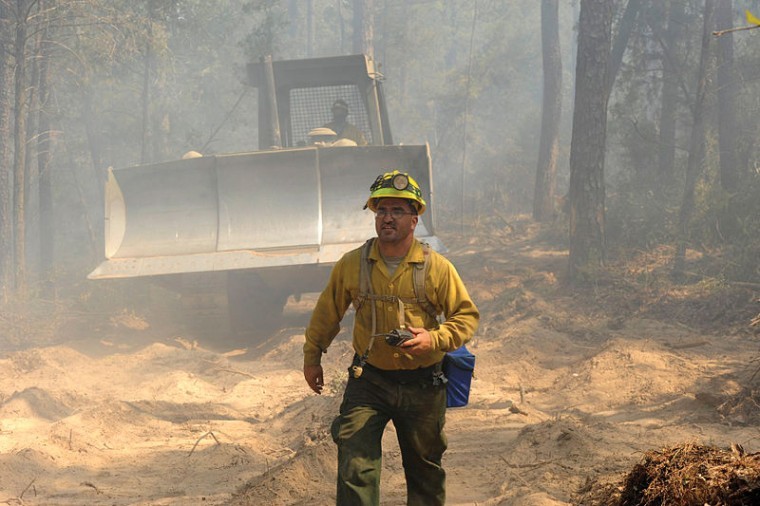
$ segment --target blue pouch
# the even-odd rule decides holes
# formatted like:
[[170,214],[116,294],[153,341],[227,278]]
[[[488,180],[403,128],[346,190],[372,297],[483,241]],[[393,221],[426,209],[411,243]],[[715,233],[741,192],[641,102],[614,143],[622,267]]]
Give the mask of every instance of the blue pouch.
[[475,357],[464,345],[453,352],[448,352],[444,357],[443,371],[447,381],[446,385],[447,391],[447,407],[461,407],[467,405],[469,398],[470,387],[474,371],[475,361]]

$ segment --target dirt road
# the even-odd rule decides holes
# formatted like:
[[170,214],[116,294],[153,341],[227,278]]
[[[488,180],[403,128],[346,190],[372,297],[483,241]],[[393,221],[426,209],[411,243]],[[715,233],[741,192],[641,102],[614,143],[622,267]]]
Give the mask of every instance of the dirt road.
[[[618,482],[646,450],[688,441],[725,446],[738,442],[750,453],[760,448],[756,412],[726,408],[726,402],[742,392],[755,368],[760,337],[748,324],[753,312],[752,292],[703,286],[676,289],[657,282],[662,256],[628,260],[607,283],[574,291],[561,284],[567,253],[541,240],[530,226],[520,222],[507,231],[486,233],[467,241],[445,236],[453,259],[483,313],[482,325],[470,348],[478,356],[470,406],[448,411],[448,505],[576,505],[583,493],[596,484]],[[149,317],[116,307],[105,325],[52,327],[42,335],[27,334],[22,342],[0,342],[0,503],[34,505],[325,505],[333,503],[335,449],[328,435],[329,424],[337,410],[350,356],[349,329],[344,329],[325,357],[326,391],[321,397],[311,394],[301,376],[302,331],[309,308],[309,298],[288,305],[288,326],[257,346],[196,341],[171,326],[154,324]],[[385,437],[383,505],[405,504],[400,455],[390,426]],[[10,318],[3,318],[0,328],[7,335]]]

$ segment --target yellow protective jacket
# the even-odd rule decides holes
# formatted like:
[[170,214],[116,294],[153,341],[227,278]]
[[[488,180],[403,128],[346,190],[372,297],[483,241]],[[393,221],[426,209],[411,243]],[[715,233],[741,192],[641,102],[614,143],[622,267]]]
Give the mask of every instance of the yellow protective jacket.
[[[406,327],[422,327],[428,330],[433,340],[434,351],[424,356],[414,357],[405,353],[400,348],[389,346],[381,336],[375,339],[368,357],[368,362],[378,368],[387,370],[412,369],[429,366],[441,361],[446,352],[455,350],[470,340],[478,326],[479,314],[455,268],[447,259],[433,251],[429,251],[429,269],[425,281],[425,291],[428,299],[446,318],[441,325],[417,303],[404,304]],[[304,365],[320,365],[321,354],[325,352],[340,329],[339,324],[350,305],[358,300],[360,293],[361,247],[344,255],[334,266],[328,283],[318,300],[305,334]],[[371,270],[372,292],[377,295],[392,295],[414,300],[413,263],[424,263],[423,246],[416,240],[392,277],[390,277],[375,240],[368,258],[374,262]],[[372,314],[370,304],[375,303],[377,308],[377,334],[386,333],[399,327],[398,305],[393,302],[364,300],[355,316],[353,348],[360,357],[369,346],[372,329]]]

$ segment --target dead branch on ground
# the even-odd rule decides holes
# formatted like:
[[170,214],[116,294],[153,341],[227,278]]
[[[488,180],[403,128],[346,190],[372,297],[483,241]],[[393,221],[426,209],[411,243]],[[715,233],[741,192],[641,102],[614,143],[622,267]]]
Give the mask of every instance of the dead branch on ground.
[[201,441],[207,437],[210,436],[213,438],[217,445],[221,445],[221,444],[217,438],[213,433],[212,431],[209,431],[204,434],[196,441],[188,455],[188,457],[192,455],[194,451],[200,442]]

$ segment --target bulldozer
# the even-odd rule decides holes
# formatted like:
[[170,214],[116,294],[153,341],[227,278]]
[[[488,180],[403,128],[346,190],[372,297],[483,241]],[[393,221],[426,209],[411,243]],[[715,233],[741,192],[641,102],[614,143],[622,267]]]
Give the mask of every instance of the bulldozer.
[[[415,235],[439,251],[444,247],[434,233],[433,181],[429,145],[399,145],[393,141],[382,84],[383,78],[373,59],[364,54],[331,57],[274,61],[268,57],[247,66],[247,83],[258,91],[258,146],[254,151],[206,156],[196,153],[178,160],[108,170],[105,186],[104,259],[87,277],[95,280],[139,277],[159,284],[179,294],[190,331],[198,335],[262,335],[275,330],[282,321],[282,310],[289,298],[322,291],[334,262],[375,234],[373,214],[363,208],[372,182],[379,174],[396,169],[408,173],[419,182],[429,209],[419,220]],[[367,145],[324,146],[309,143],[309,131],[329,122],[331,105],[339,100],[348,105],[350,122],[363,132]]]

